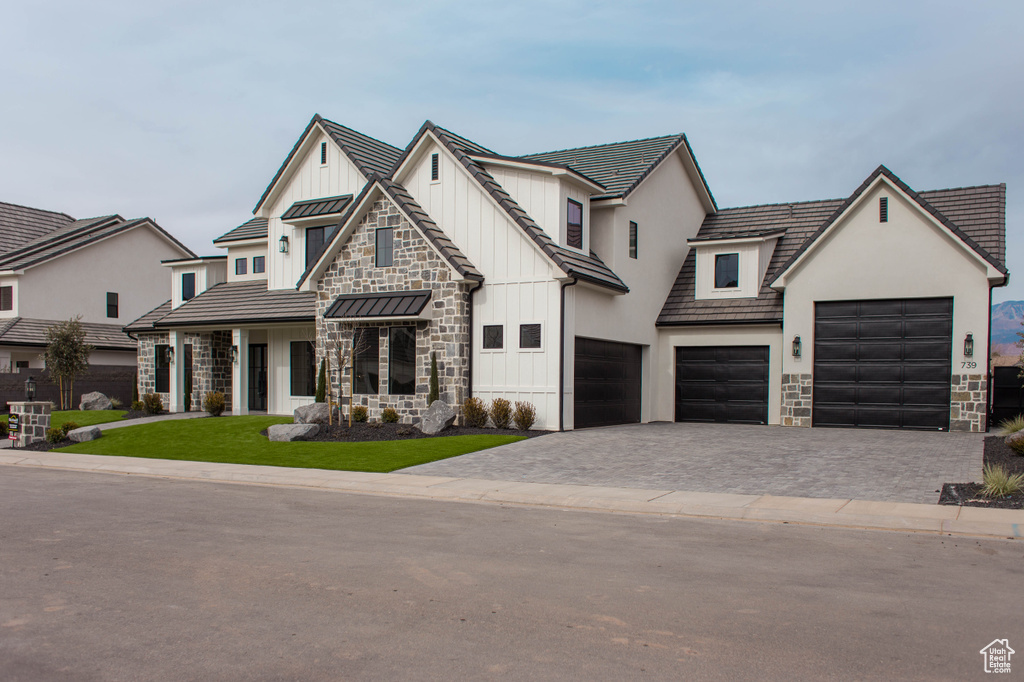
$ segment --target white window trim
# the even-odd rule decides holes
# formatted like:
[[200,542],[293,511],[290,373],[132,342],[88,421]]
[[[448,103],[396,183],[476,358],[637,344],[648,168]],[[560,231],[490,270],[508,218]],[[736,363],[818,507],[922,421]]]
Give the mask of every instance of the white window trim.
[[[502,321],[489,321],[481,324],[480,333],[480,352],[491,354],[504,353],[508,351],[508,325]],[[484,328],[490,326],[498,326],[502,327],[502,348],[484,348]],[[542,344],[543,342],[543,328],[542,330]]]
[[[545,325],[541,320],[522,320],[515,326],[516,339],[516,351],[522,353],[541,353],[545,351],[545,342],[546,338]],[[533,324],[539,325],[541,329],[541,342],[539,348],[521,348],[521,327],[525,325],[531,325]]]
[[[715,252],[712,256],[712,261],[715,265],[712,267],[710,275],[712,280],[712,286],[710,290],[712,294],[718,293],[723,294],[734,293],[743,291],[743,285],[742,254],[738,251],[731,251]],[[737,286],[720,288],[714,286],[716,271],[717,257],[727,255],[737,255]]]

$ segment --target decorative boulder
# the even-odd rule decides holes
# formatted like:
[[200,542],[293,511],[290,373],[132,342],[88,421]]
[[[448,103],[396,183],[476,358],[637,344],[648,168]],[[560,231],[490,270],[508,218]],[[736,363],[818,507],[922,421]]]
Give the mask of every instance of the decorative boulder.
[[316,424],[279,424],[271,425],[268,429],[268,437],[270,441],[285,442],[309,440],[318,434],[320,427]]
[[82,442],[95,440],[101,437],[102,433],[98,426],[93,425],[74,429],[68,432],[68,438],[75,442]]
[[446,403],[440,400],[435,400],[428,408],[426,412],[423,416],[418,426],[421,432],[428,435],[434,435],[451,426],[454,422],[456,418],[456,414],[452,408]]
[[[329,409],[327,403],[315,403],[300,407],[294,410],[294,424],[314,424],[327,425],[329,422]],[[335,420],[336,424],[338,420],[338,413],[335,409]]]
[[1019,431],[1007,436],[1004,440],[1005,444],[1018,453],[1024,453],[1024,431]]
[[91,392],[81,396],[79,410],[107,410],[114,409],[111,400],[106,396],[99,392]]

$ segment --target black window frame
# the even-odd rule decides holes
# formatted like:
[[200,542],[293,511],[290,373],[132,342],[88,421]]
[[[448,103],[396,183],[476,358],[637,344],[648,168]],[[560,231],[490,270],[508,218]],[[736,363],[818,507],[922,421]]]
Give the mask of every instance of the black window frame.
[[119,297],[117,292],[106,292],[106,298],[107,318],[113,318],[115,319],[119,317]]
[[380,339],[379,328],[373,327],[362,327],[354,330],[353,339],[354,358],[353,363],[355,374],[353,384],[353,390],[356,395],[378,395],[380,391]]
[[326,234],[326,230],[325,226],[307,227],[305,234],[305,265],[308,268],[319,254],[322,247],[325,242]]
[[482,348],[485,350],[499,350],[503,349],[503,325],[484,325],[482,331]]
[[[725,253],[715,254],[714,279],[714,286],[715,290],[734,289],[739,288],[739,252],[733,252],[731,253]],[[721,260],[732,258],[735,266],[735,276],[733,280],[728,277],[731,272],[724,269],[728,267],[728,261]],[[719,262],[725,262],[727,264],[720,267]],[[723,280],[726,284],[720,284]]]
[[433,153],[431,159],[431,181],[434,182],[439,180],[439,153]]
[[248,274],[248,259],[243,257],[244,258],[235,258],[235,274],[236,276]]
[[251,259],[253,260],[252,271],[253,274],[260,274],[265,273],[265,256],[255,256]]
[[638,259],[638,224],[634,221],[629,221],[628,250],[628,256],[633,259]]
[[316,395],[316,361],[315,346],[309,341],[290,341],[289,366],[290,376],[289,374],[290,395],[294,397],[311,397]]
[[[388,328],[388,395],[414,395],[416,391],[417,334],[415,326],[403,325]],[[411,368],[411,379],[398,380],[400,372],[407,377]],[[403,351],[407,357],[396,357],[396,351]],[[408,357],[409,341],[411,339],[411,358]]]
[[13,311],[13,285],[0,287],[0,311]]
[[[182,273],[181,280],[181,290],[182,300],[186,301],[190,300],[196,296],[196,275],[193,271],[186,273]],[[187,281],[190,286],[185,286]]]
[[[566,244],[570,247],[579,249],[583,249],[583,224],[584,220],[582,203],[569,198],[567,202],[566,227]],[[573,207],[577,208],[579,212],[579,222],[575,223],[571,221],[571,214]]]
[[167,356],[170,348],[170,344],[155,344],[154,369],[154,389],[156,393],[169,393],[170,389],[170,363]]
[[[522,350],[535,350],[542,349],[542,327],[541,323],[525,323],[520,324],[519,337],[519,348]],[[536,339],[531,338],[535,331]]]
[[[393,266],[394,260],[394,227],[385,227],[383,228],[377,228],[375,232],[375,267],[389,267]],[[382,237],[385,242],[382,244]]]

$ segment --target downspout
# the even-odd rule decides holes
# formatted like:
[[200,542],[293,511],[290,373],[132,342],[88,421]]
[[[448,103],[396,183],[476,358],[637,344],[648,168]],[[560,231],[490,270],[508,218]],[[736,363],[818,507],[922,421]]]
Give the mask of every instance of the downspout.
[[990,285],[989,292],[989,302],[987,314],[988,326],[987,346],[986,369],[986,427],[985,431],[989,432],[991,428],[990,419],[992,414],[993,404],[993,390],[992,392],[994,378],[991,363],[992,352],[991,343],[991,316],[993,292],[995,286],[1004,287],[1008,286],[1009,280],[1009,273],[1007,273],[1002,283],[994,286]]
[[475,292],[482,286],[483,282],[481,279],[473,288],[468,291],[468,351],[469,355],[468,360],[468,368],[467,375],[468,383],[466,399],[471,398],[473,393],[473,332],[474,328],[473,321],[473,300]]
[[565,355],[565,293],[567,288],[578,284],[578,279],[574,278],[570,282],[562,283],[560,294],[560,333],[559,356],[559,384],[558,403],[559,407],[558,426],[558,432],[564,431],[564,383],[565,379],[564,375]]

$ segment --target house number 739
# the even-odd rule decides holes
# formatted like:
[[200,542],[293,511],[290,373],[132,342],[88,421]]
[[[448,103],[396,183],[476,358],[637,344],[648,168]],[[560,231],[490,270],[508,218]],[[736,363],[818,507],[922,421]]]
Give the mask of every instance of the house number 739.
[[975,361],[965,361],[963,362],[962,363],[962,368],[973,369],[977,368],[977,362]]

